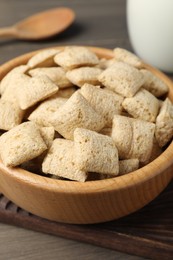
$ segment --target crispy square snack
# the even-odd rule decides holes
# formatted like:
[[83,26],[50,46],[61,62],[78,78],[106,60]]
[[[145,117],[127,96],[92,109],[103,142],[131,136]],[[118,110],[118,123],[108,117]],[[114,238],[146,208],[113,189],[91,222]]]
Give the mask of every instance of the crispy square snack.
[[160,147],[162,147],[168,143],[171,139],[173,136],[173,106],[168,97],[162,104],[162,106],[156,120],[156,126],[155,135],[158,143]]
[[60,50],[56,49],[46,49],[41,51],[40,51],[32,57],[29,60],[27,64],[30,68],[41,67],[47,67],[54,66],[55,64],[54,60],[54,56],[60,52]]
[[66,98],[56,97],[55,95],[44,101],[30,114],[28,118],[29,120],[34,122],[38,124],[38,125],[45,126],[51,126],[50,118],[52,118],[52,116],[59,108],[59,107],[63,105],[67,100]]
[[105,121],[103,117],[96,112],[90,105],[86,99],[78,92],[80,91],[76,91],[68,100],[64,105],[62,105],[52,117],[51,122],[55,129],[57,131],[64,137],[67,139],[72,139],[73,141],[73,135],[74,131],[77,127],[81,127],[96,131],[100,131],[104,126],[105,125]]
[[103,85],[119,94],[125,97],[133,97],[143,84],[144,83],[144,79],[143,75],[139,70],[132,66],[126,63],[116,61],[113,65],[109,67],[98,76],[98,79]]
[[82,68],[77,68],[67,72],[66,75],[67,78],[75,85],[82,88],[83,84],[88,83],[93,85],[97,85],[99,84],[98,77],[101,74],[102,70],[98,68],[94,67],[80,67]]
[[125,116],[116,115],[113,119],[113,124],[112,129],[111,136],[115,142],[115,143],[117,147],[120,159],[127,159],[128,157],[129,152],[131,148],[133,137],[133,130],[130,118],[129,118]]
[[141,68],[143,67],[143,63],[142,62],[136,55],[129,51],[125,49],[121,48],[116,48],[113,50],[115,58],[117,61],[121,61],[129,64],[137,68]]
[[123,175],[129,173],[138,169],[139,167],[139,160],[134,158],[135,159],[120,160],[119,163],[119,175]]
[[42,169],[44,173],[49,173],[58,176],[70,179],[70,180],[74,180],[78,181],[83,182],[85,181],[87,177],[87,173],[84,171],[78,169],[75,163],[74,147],[74,143],[73,141],[61,139],[57,138],[58,139],[55,139],[44,160],[42,165]]
[[96,132],[81,128],[77,128],[74,132],[75,153],[76,157],[76,163],[80,170],[82,170],[90,172],[95,172],[113,175],[115,176],[118,175],[119,169],[118,156],[118,152],[115,144],[111,137],[110,137],[96,133]]
[[[46,157],[47,151],[47,150],[40,155],[35,158],[28,161],[24,162],[20,165],[20,167],[28,171],[33,172],[38,174],[42,174],[42,165],[45,155]],[[47,146],[47,148],[50,148],[53,142],[55,131],[53,127],[42,127],[38,130],[40,130],[41,137],[42,137],[44,141]]]
[[[38,174],[42,174],[42,165],[45,155],[46,157],[47,151],[47,150],[42,153],[42,154],[35,158],[28,161],[24,162],[20,165],[20,167],[28,171],[33,172]],[[43,127],[39,129],[40,131],[40,133],[44,141],[47,146],[47,148],[50,148],[53,142],[55,132],[53,127]]]
[[19,66],[18,66],[14,68],[9,72],[6,75],[1,81],[0,84],[0,94],[2,95],[6,89],[9,85],[12,86],[16,85],[14,83],[16,80],[16,75],[24,74],[29,68],[27,65],[21,65]]
[[144,76],[145,81],[143,87],[144,88],[153,94],[154,96],[159,97],[167,93],[168,93],[168,87],[161,79],[154,75],[151,71],[145,69],[141,69],[143,70],[140,70]]
[[47,147],[42,137],[41,136],[39,128],[33,123],[31,122],[26,122],[17,126],[0,136],[0,153],[2,160],[5,165],[6,166],[13,167],[19,165],[24,162],[28,160],[30,160],[38,156],[42,153],[47,149]]
[[50,148],[54,139],[55,133],[55,131],[53,127],[41,127],[40,129],[40,133],[47,147]]
[[[130,152],[129,150],[129,154],[130,158],[137,158],[140,160],[138,161],[144,162],[148,160],[151,155],[152,150],[153,146],[154,135],[155,129],[155,124],[148,122],[140,120],[135,120],[132,122],[133,130],[133,137]],[[147,139],[147,143],[146,141]]]
[[87,48],[79,46],[68,46],[62,52],[57,54],[54,59],[55,62],[59,65],[65,69],[70,70],[78,67],[85,66],[93,66],[97,64],[98,64],[99,61],[98,58],[95,53],[94,53]]
[[12,80],[7,83],[9,84],[6,84],[6,87],[3,93],[2,94],[1,99],[4,100],[18,104],[19,104],[18,99],[16,94],[19,88],[19,90],[21,90],[25,84],[30,78],[30,77],[24,74],[20,73],[14,73],[12,77],[11,78]]
[[86,99],[89,103],[99,114],[103,116],[107,125],[110,126],[112,125],[112,122],[114,114],[120,114],[122,111],[122,103],[124,99],[123,97],[107,89],[102,89],[100,88],[86,83],[86,84],[83,85],[80,91],[80,92]]
[[73,84],[68,80],[66,76],[66,72],[63,68],[59,67],[43,67],[41,68],[37,68],[33,69],[28,72],[30,76],[44,75],[48,76],[60,89],[63,88],[67,88],[72,86]]
[[20,109],[18,105],[14,103],[4,100],[0,99],[0,129],[6,130],[10,130],[12,128],[20,124],[22,121],[24,115],[24,111]]
[[21,108],[22,109],[26,109],[32,106],[38,102],[43,100],[49,97],[54,94],[58,91],[58,86],[53,83],[47,76],[43,75],[40,75],[27,79],[25,85],[24,84],[22,88],[17,88],[17,96],[19,104],[19,105]]
[[135,118],[141,119],[144,120],[151,122],[155,122],[157,116],[159,111],[159,107],[160,105],[158,99],[148,91],[142,88],[132,97],[130,98],[125,98],[122,104],[125,110],[131,115]]
[[120,159],[130,159],[135,158],[139,159],[140,162],[144,162],[148,160],[151,154],[152,149],[153,145],[154,134],[155,128],[155,124],[146,121],[134,119],[135,118],[130,118],[119,115],[115,115],[113,120],[112,137],[117,147]]

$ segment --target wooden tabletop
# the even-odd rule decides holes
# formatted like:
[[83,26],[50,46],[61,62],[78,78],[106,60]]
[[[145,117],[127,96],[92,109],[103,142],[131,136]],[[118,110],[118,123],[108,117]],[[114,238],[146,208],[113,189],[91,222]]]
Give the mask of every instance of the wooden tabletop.
[[130,50],[130,46],[127,34],[125,12],[125,0],[72,0],[74,1],[66,0],[48,0],[36,1],[18,0],[12,1],[0,0],[0,27],[9,26],[26,17],[36,12],[38,12],[55,7],[59,7],[64,6],[72,8],[76,14],[76,19],[73,25],[60,35],[51,40],[47,40],[38,42],[32,42],[2,39],[0,41],[0,64],[14,57],[30,51],[57,45],[70,45],[68,44],[92,45],[110,48],[117,46],[121,46]]
[[[113,48],[119,46],[131,50],[127,32],[125,13],[125,0],[75,0],[71,1],[65,0],[43,0],[39,1],[17,0],[14,1],[0,0],[0,26],[3,27],[10,25],[36,12],[56,7],[66,6],[72,8],[76,14],[76,19],[73,25],[62,34],[52,39],[38,42],[31,42],[8,39],[0,39],[0,64],[2,64],[10,59],[27,52],[46,47],[60,45],[68,45],[72,44],[97,46],[109,48]],[[0,259],[5,260],[11,259],[15,260],[34,259],[60,259],[67,260],[80,259],[84,260],[97,258],[102,259],[144,259],[111,250],[57,237],[2,224],[0,224]]]

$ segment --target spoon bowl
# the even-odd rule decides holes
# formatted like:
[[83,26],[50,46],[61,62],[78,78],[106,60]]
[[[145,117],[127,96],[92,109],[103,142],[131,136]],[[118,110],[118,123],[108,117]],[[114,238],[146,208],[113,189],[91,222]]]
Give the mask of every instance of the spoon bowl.
[[24,40],[40,40],[45,39],[51,37],[60,33],[66,29],[71,25],[75,18],[75,13],[71,9],[63,7],[59,8],[56,8],[35,14],[21,21],[10,27],[2,28],[0,30],[0,37],[8,36]]

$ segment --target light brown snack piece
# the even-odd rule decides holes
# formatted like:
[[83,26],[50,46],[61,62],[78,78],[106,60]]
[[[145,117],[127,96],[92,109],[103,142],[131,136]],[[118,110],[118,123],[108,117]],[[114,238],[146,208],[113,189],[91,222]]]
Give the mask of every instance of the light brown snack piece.
[[34,76],[41,75],[45,75],[49,77],[60,89],[71,87],[73,85],[66,77],[66,72],[63,68],[59,67],[44,67],[40,68],[36,68],[28,71],[29,75]]
[[6,87],[1,97],[2,100],[4,100],[18,104],[18,99],[16,94],[18,90],[20,91],[28,80],[30,79],[30,77],[24,74],[20,73],[14,73],[12,77],[10,78],[13,80],[9,81],[9,84],[6,84]]
[[46,49],[41,51],[40,51],[30,58],[27,64],[30,68],[43,67],[50,67],[55,65],[54,58],[54,56],[60,52],[62,50],[54,49]]
[[98,85],[99,84],[98,77],[101,74],[102,70],[98,68],[94,67],[80,67],[82,68],[77,68],[67,72],[66,75],[67,78],[75,85],[79,87],[81,87],[86,83],[94,85]]
[[123,175],[134,171],[138,169],[139,167],[139,160],[134,158],[135,159],[120,160],[119,163],[119,175]]
[[10,130],[12,128],[20,124],[22,121],[24,115],[24,111],[20,109],[18,105],[14,103],[4,100],[0,99],[0,129],[6,130]]
[[69,99],[58,97],[57,98],[54,94],[53,96],[44,101],[30,114],[28,118],[29,120],[34,122],[38,124],[38,125],[45,126],[51,126],[52,124],[50,121],[50,120],[55,112]]
[[145,120],[151,122],[155,122],[159,111],[160,104],[158,99],[148,91],[142,88],[132,97],[130,98],[125,98],[122,104],[124,109],[131,115],[135,118],[142,119],[140,120]]
[[145,81],[143,85],[143,89],[144,88],[150,92],[155,96],[158,97],[162,96],[167,93],[168,93],[168,87],[161,79],[156,76],[150,71],[146,69],[143,69],[139,71],[143,72],[142,73],[144,77]]
[[136,55],[129,51],[125,49],[121,48],[116,48],[113,50],[114,54],[115,60],[124,62],[129,64],[137,68],[141,68],[143,67],[143,63],[141,59],[139,59]]
[[153,141],[155,128],[155,124],[146,121],[134,119],[135,118],[130,118],[119,115],[115,115],[113,121],[112,134],[112,138],[114,141],[118,150],[119,155],[120,159],[130,159],[135,158],[139,159],[140,162],[143,162],[148,161],[149,157],[150,157],[153,145]]
[[[130,152],[129,150],[129,154],[130,158],[137,158],[142,162],[144,162],[148,160],[151,155],[152,150],[153,146],[153,142],[155,129],[155,124],[148,122],[140,120],[136,120],[132,122],[133,126],[133,137]],[[147,139],[147,143],[146,141]]]
[[169,98],[166,98],[166,99],[162,104],[159,114],[157,117],[156,122],[156,128],[155,133],[156,139],[160,147],[162,147],[168,143],[171,139],[173,136],[173,106]]
[[22,88],[18,88],[16,93],[19,104],[19,105],[21,108],[22,109],[26,109],[43,100],[49,97],[54,94],[58,91],[58,86],[53,83],[47,76],[43,75],[39,75],[28,79],[25,83]]
[[100,131],[104,126],[105,125],[105,121],[103,117],[96,112],[90,105],[86,99],[85,99],[77,90],[68,100],[65,104],[60,107],[54,114],[51,119],[51,124],[54,126],[55,130],[59,132],[64,138],[73,140],[73,135],[74,131],[77,127],[81,127],[92,130],[96,131]]
[[24,162],[32,159],[38,156],[44,152],[47,148],[46,144],[41,136],[39,128],[33,123],[31,122],[25,122],[13,128],[7,132],[0,136],[0,154],[3,162],[5,166],[12,167],[19,165]]
[[129,152],[131,148],[133,139],[133,127],[128,117],[124,116],[117,115],[115,116],[114,116],[112,129],[111,136],[115,142],[115,143],[117,147],[120,159],[128,159]]
[[[22,168],[28,171],[39,174],[43,174],[42,169],[42,165],[45,155],[46,157],[47,151],[47,150],[42,153],[42,154],[35,158],[31,160],[23,162],[20,166]],[[50,148],[53,142],[55,132],[53,127],[42,127],[38,130],[40,130],[41,137],[42,137],[44,141],[47,146],[48,150]]]
[[79,67],[84,66],[93,66],[97,64],[98,64],[99,60],[95,53],[92,52],[92,51],[85,47],[77,46],[67,46],[63,51],[55,56],[54,61],[59,65],[64,68],[64,69],[69,70]]
[[10,84],[10,86],[14,86],[14,82],[16,81],[16,75],[24,74],[29,68],[27,65],[21,65],[19,66],[18,66],[14,68],[6,74],[2,80],[1,79],[0,86],[0,94],[2,95],[6,89]]
[[102,89],[100,88],[86,83],[86,84],[83,85],[80,91],[80,92],[86,99],[96,112],[103,116],[107,125],[107,126],[111,126],[114,114],[120,114],[122,111],[122,103],[124,99],[123,97],[117,94],[112,91],[106,89]]
[[58,138],[54,140],[52,145],[49,150],[44,160],[42,165],[42,169],[44,173],[49,173],[58,176],[70,179],[70,180],[74,180],[78,181],[83,182],[85,181],[87,177],[87,173],[84,171],[78,169],[75,163],[74,145],[73,141],[62,139],[58,139]]
[[76,128],[74,132],[74,143],[76,159],[76,163],[80,170],[82,170],[90,172],[95,172],[108,174],[116,176],[117,175],[119,171],[118,156],[118,152],[116,146],[114,142],[110,137],[96,133],[96,132],[82,128]]
[[117,93],[125,97],[133,97],[143,84],[144,82],[143,74],[137,69],[127,63],[119,62],[118,61],[109,67],[101,73],[98,77],[98,79],[103,85]]
[[55,134],[55,131],[53,127],[41,127],[40,129],[40,133],[48,149],[49,148],[50,148],[53,142]]

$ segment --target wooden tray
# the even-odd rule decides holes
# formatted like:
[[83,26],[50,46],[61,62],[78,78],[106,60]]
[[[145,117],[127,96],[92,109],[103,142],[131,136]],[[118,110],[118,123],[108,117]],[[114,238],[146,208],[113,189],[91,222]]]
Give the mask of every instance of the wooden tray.
[[33,215],[25,211],[18,207],[1,194],[0,195],[0,220],[1,222],[54,235],[60,236],[66,238],[76,240],[111,249],[152,259],[173,259],[173,181],[160,196],[141,210],[128,216],[115,221],[100,224],[88,225],[74,225],[52,222]]

